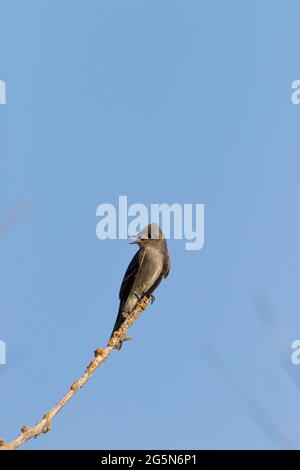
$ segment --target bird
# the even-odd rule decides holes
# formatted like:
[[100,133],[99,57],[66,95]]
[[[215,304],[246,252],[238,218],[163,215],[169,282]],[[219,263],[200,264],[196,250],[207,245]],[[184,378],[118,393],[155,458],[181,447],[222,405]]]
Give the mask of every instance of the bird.
[[[152,223],[148,225],[136,235],[136,240],[129,243],[138,245],[139,249],[132,259],[126,271],[120,287],[119,296],[119,308],[117,317],[110,339],[112,338],[114,334],[120,327],[136,306],[139,301],[145,296],[151,297],[152,301],[154,300],[153,292],[158,287],[162,280],[168,276],[170,269],[170,258],[168,252],[167,243],[164,234],[157,224]],[[119,339],[118,343],[114,346],[117,351],[121,349],[124,340],[130,339],[126,337],[123,341]]]

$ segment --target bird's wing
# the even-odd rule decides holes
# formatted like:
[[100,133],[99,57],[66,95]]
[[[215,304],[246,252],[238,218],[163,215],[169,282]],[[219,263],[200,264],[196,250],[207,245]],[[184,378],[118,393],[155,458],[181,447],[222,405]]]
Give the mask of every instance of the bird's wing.
[[[120,303],[117,317],[111,336],[113,335],[115,331],[119,329],[123,322],[124,318],[122,314],[123,308],[129,296],[136,277],[138,271],[143,261],[144,257],[144,250],[140,249],[135,255],[131,261],[126,271],[120,288],[119,295]],[[122,343],[121,341],[119,347],[121,347]]]
[[137,273],[143,261],[145,253],[145,251],[140,249],[135,255],[131,261],[126,271],[120,288],[119,297],[120,300],[125,302],[129,295],[135,280],[136,276]]

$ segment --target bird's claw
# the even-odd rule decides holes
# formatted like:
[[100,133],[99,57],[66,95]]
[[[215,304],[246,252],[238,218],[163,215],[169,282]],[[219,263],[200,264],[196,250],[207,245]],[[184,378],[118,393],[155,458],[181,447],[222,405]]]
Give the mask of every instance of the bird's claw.
[[151,294],[149,297],[151,305],[152,303],[153,305],[153,303],[155,300],[155,296]]

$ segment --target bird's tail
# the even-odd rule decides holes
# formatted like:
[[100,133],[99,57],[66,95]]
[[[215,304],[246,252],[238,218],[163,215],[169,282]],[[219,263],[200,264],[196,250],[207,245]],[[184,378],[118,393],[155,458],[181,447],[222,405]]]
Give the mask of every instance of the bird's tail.
[[[111,334],[109,340],[110,341],[116,331],[121,327],[124,322],[125,319],[123,313],[123,304],[120,303],[120,304],[116,321],[115,323]],[[115,349],[120,350],[122,346],[123,340],[118,339],[120,340],[118,342],[115,346]]]
[[[120,315],[119,313],[117,318],[111,334],[109,340],[109,342],[112,338],[115,332],[116,331],[120,328],[124,320],[121,317],[121,313]],[[118,343],[115,347],[115,349],[120,350],[122,346],[122,342],[120,339]]]

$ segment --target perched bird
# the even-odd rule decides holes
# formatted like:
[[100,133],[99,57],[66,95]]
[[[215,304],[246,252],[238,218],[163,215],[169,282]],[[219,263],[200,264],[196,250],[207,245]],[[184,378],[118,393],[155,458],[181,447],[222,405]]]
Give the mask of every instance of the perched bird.
[[[165,237],[159,226],[155,224],[148,224],[136,237],[137,239],[130,243],[139,245],[139,250],[135,255],[129,265],[123,279],[120,289],[119,295],[120,303],[117,318],[111,336],[112,337],[115,331],[119,329],[127,317],[133,310],[137,304],[145,295],[151,296],[162,280],[168,276],[170,268],[170,260]],[[122,345],[121,339],[115,348],[119,350]]]

